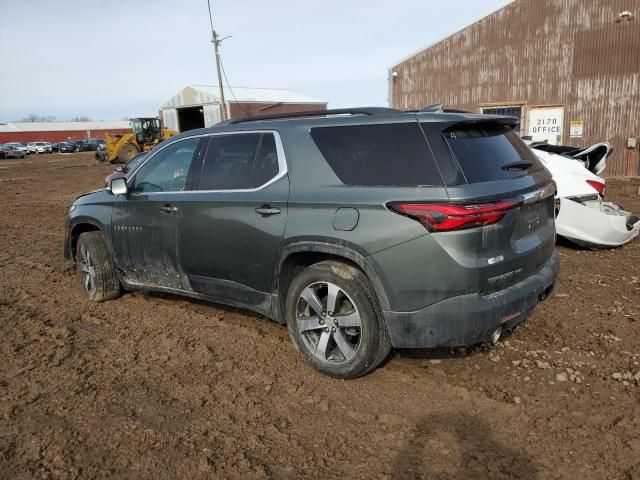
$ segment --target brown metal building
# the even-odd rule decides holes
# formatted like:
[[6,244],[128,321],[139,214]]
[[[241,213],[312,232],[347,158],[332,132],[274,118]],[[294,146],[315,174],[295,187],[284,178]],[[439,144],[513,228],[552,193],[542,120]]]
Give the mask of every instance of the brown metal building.
[[627,148],[640,134],[640,0],[516,0],[448,37],[409,56],[389,69],[389,100],[392,107],[404,109],[416,109],[438,103],[475,112],[506,114],[521,117],[521,134],[555,143],[583,146],[606,140],[614,146],[614,152],[608,163],[606,175],[639,175],[639,147]]

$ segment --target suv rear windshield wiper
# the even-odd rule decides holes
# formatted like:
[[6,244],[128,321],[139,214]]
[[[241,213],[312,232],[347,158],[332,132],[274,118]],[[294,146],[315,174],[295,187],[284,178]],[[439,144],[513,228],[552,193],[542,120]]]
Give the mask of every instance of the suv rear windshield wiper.
[[533,162],[529,161],[519,161],[517,162],[508,163],[500,167],[504,170],[522,170],[527,169],[533,165]]

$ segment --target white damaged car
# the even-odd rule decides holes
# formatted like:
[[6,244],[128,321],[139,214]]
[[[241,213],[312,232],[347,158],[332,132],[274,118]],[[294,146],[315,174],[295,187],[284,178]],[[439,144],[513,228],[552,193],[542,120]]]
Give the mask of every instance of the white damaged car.
[[[604,201],[605,180],[586,168],[589,162],[538,149],[535,144],[530,144],[538,157],[551,173],[557,185],[556,206],[557,213],[556,224],[557,234],[580,246],[594,248],[607,248],[620,246],[634,239],[640,231],[640,219],[613,202]],[[591,165],[592,169],[599,172],[603,171],[607,152],[600,165]]]

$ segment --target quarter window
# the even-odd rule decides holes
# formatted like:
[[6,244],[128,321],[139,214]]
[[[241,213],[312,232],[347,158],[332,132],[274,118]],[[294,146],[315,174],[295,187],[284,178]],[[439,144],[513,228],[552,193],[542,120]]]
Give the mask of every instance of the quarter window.
[[442,185],[442,180],[418,123],[383,124],[311,128],[311,135],[319,149],[340,180],[347,185],[397,186]]
[[135,176],[133,191],[140,193],[163,192],[177,192],[185,190],[188,172],[200,138],[188,138],[171,144],[159,151],[149,162],[142,166]]
[[275,139],[273,133],[248,133],[244,134],[237,134],[212,136],[205,156],[199,190],[231,190],[250,189],[260,187],[277,175],[279,170]]

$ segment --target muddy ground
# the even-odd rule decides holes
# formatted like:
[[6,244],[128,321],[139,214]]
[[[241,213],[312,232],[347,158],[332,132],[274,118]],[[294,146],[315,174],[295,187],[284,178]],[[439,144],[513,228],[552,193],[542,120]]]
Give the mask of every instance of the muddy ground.
[[[95,164],[88,154],[32,156],[24,160],[0,160],[0,478],[282,478],[519,478],[640,479],[640,240],[614,251],[585,251],[561,244],[562,274],[555,296],[538,307],[527,323],[493,348],[476,348],[465,353],[394,351],[387,362],[367,377],[353,381],[336,381],[311,371],[294,350],[285,328],[248,312],[168,295],[130,293],[115,301],[97,304],[84,300],[72,266],[62,256],[63,218],[76,195],[99,186],[111,167]],[[612,198],[639,213],[637,188],[623,182]]]

